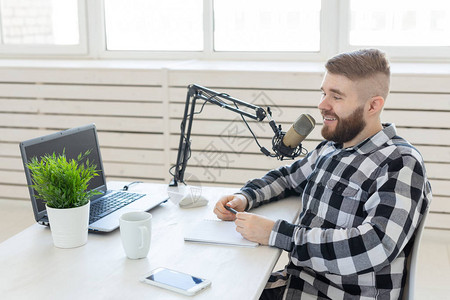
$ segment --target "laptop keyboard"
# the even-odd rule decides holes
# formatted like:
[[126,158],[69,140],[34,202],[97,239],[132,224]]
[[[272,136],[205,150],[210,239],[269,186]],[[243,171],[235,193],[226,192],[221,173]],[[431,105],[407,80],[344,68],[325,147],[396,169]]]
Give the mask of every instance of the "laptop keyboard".
[[98,201],[92,204],[90,208],[90,218],[89,222],[90,224],[115,211],[141,198],[145,196],[145,194],[132,193],[128,192],[120,192],[120,191],[110,195],[104,196],[101,201]]

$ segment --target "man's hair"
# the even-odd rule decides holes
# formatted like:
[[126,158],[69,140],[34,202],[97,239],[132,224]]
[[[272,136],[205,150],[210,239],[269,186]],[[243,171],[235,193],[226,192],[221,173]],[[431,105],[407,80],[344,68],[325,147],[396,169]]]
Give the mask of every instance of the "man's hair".
[[353,81],[358,81],[368,79],[374,79],[373,85],[374,83],[375,92],[384,98],[386,98],[389,92],[390,72],[390,67],[389,62],[386,57],[385,53],[377,49],[362,49],[356,51],[338,54],[327,61],[325,66],[328,72],[337,75],[342,75]]

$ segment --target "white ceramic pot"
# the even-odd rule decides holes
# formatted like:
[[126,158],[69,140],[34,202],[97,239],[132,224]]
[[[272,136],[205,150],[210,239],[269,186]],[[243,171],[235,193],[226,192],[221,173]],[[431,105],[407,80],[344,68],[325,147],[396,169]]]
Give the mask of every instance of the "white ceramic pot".
[[85,205],[80,207],[63,209],[57,209],[46,206],[53,240],[55,247],[62,248],[73,248],[81,246],[87,243],[89,219],[90,201]]

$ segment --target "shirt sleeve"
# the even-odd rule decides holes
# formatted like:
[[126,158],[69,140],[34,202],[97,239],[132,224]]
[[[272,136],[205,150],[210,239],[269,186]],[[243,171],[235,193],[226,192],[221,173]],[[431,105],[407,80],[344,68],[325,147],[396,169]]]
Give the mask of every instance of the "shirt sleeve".
[[254,179],[247,182],[245,186],[241,189],[239,193],[244,195],[248,199],[249,203],[247,210],[260,206],[260,205],[294,195],[300,196],[306,184],[306,180],[309,174],[311,174],[319,154],[324,143],[321,143],[315,150],[310,152],[305,158],[296,161],[292,164],[278,168],[269,172],[263,177],[259,179]]
[[431,200],[431,189],[425,175],[425,171],[422,163],[412,156],[406,155],[397,158],[381,168],[379,175],[373,185],[373,191],[364,205],[366,216],[361,225],[351,228],[330,229],[322,228],[309,228],[299,225],[295,225],[283,220],[278,220],[273,227],[268,244],[291,252],[292,263],[297,266],[308,267],[318,272],[346,275],[359,274],[380,270],[392,262],[403,249],[411,238]]

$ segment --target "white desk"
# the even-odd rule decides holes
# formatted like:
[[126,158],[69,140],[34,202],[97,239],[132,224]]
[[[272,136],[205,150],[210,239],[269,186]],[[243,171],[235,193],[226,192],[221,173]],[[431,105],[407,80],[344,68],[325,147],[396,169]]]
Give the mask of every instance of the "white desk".
[[[0,244],[0,294],[3,299],[184,299],[188,297],[139,282],[140,278],[152,269],[163,266],[212,280],[212,286],[199,294],[194,299],[258,299],[261,292],[281,252],[277,249],[265,246],[259,246],[255,248],[244,248],[229,246],[209,245],[184,242],[183,233],[188,226],[199,219],[213,217],[212,209],[219,196],[236,190],[227,188],[203,188],[201,193],[211,200],[208,206],[183,210],[169,201],[152,210],[153,220],[152,239],[149,253],[147,258],[136,260],[127,259],[121,244],[119,230],[106,234],[89,234],[88,243],[82,247],[71,249],[59,249],[54,246],[49,228],[36,224]],[[299,199],[291,198],[251,211],[274,219],[282,218],[293,222],[301,206]],[[143,191],[147,188],[155,188],[155,184],[141,184],[129,189],[133,191]],[[159,184],[161,189],[167,189],[167,185]]]

